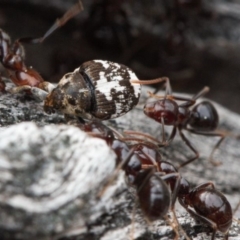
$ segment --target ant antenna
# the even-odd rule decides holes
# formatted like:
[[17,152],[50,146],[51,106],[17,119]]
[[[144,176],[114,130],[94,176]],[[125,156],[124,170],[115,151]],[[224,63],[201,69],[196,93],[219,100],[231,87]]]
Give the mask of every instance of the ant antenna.
[[210,89],[208,86],[205,86],[203,89],[194,96],[193,95],[192,100],[196,100],[204,95],[211,90]]
[[45,38],[46,38],[51,34],[57,29],[62,26],[68,21],[79,13],[84,10],[83,5],[81,0],[79,0],[79,2],[70,8],[61,18],[56,20],[56,21],[44,35],[41,39],[40,37],[40,42],[43,42]]
[[143,80],[131,79],[130,82],[134,84],[134,83],[139,84],[145,85],[146,84],[154,84],[159,83],[164,81],[168,83],[169,83],[169,78],[167,77],[162,77],[158,78],[150,80]]
[[79,0],[78,3],[77,3],[70,8],[67,12],[65,12],[63,16],[55,21],[55,22],[47,31],[43,36],[44,37],[36,38],[26,37],[18,39],[17,41],[20,42],[38,43],[41,43],[50,35],[57,29],[61,27],[66,23],[72,18],[84,10],[84,8],[81,0]]

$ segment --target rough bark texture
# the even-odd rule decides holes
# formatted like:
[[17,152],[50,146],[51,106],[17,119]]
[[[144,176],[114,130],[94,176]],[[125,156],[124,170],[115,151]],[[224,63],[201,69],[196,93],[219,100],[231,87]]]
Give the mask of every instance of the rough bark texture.
[[[80,240],[87,239],[116,240],[135,239],[139,240],[160,239],[173,239],[174,233],[169,223],[160,220],[148,225],[138,207],[134,189],[129,189],[124,180],[124,174],[120,170],[118,179],[110,185],[102,199],[97,196],[113,172],[115,156],[101,140],[89,137],[78,129],[67,124],[62,115],[48,115],[43,112],[41,103],[23,94],[12,95],[8,93],[0,93],[0,208],[0,240],[26,240],[30,239],[43,240]],[[78,18],[79,22],[69,30],[67,24],[63,29],[62,36],[58,31],[40,46],[28,46],[26,54],[29,65],[33,65],[47,80],[59,80],[66,72],[71,71],[85,61],[91,59],[107,59],[123,63],[130,67],[142,78],[154,78],[164,75],[169,76],[173,84],[182,85],[185,92],[197,91],[205,85],[210,85],[213,90],[208,94],[239,113],[239,65],[240,59],[239,36],[239,2],[223,0],[203,0],[199,9],[180,8],[180,14],[172,8],[175,1],[101,1],[83,1],[85,10]],[[181,173],[194,186],[207,181],[213,181],[217,188],[225,194],[234,210],[240,199],[239,178],[240,174],[239,161],[240,156],[239,139],[232,136],[227,137],[214,155],[214,159],[221,161],[222,165],[216,167],[209,164],[208,157],[218,138],[198,136],[185,133],[200,153],[200,159],[182,169]],[[24,36],[40,37],[60,14],[52,11],[53,8],[65,12],[75,1],[54,0],[46,2],[39,0],[1,0],[0,19],[0,26],[10,34],[13,40]],[[155,137],[160,137],[160,125],[143,114],[142,109],[147,97],[146,88],[139,105],[131,112],[120,118],[106,123],[120,131],[128,129],[145,132]],[[196,240],[211,239],[211,229],[196,222],[176,203],[178,221],[188,236]],[[193,155],[177,135],[170,146],[161,150],[164,160],[168,160],[177,165]],[[220,119],[219,128],[230,131],[236,135],[240,134],[240,116],[215,103]],[[240,225],[234,220],[229,235],[229,239],[240,239]],[[114,12],[110,11],[98,18],[101,7],[93,13],[94,6],[98,6],[98,2],[105,2]],[[216,239],[223,239],[222,235],[217,233]],[[235,218],[240,217],[239,209],[235,214]],[[111,26],[117,30],[114,35]],[[184,235],[181,230],[180,235],[183,240]]]
[[[0,220],[1,232],[1,239],[99,239],[103,240],[112,239],[168,239],[172,239],[174,235],[172,228],[167,222],[160,220],[148,226],[137,204],[134,189],[130,189],[126,186],[123,173],[119,172],[118,180],[112,183],[102,198],[98,198],[98,194],[113,171],[115,160],[114,154],[108,148],[103,141],[88,136],[75,127],[67,125],[61,115],[46,115],[42,109],[42,104],[21,94],[15,95],[5,93],[0,96],[0,111],[1,127],[0,151],[1,187],[0,198],[1,216]],[[221,166],[215,167],[210,164],[207,159],[213,146],[217,139],[208,137],[190,135],[185,133],[200,152],[200,159],[181,170],[181,174],[191,182],[192,186],[208,181],[213,181],[217,188],[225,194],[234,209],[239,200],[239,165],[238,161],[240,156],[239,140],[233,137],[227,137],[214,156],[214,158],[222,162]],[[144,88],[140,104],[132,111],[120,118],[106,122],[120,131],[128,129],[140,131],[159,137],[160,131],[159,124],[148,118],[141,111],[146,100],[148,88]],[[177,204],[176,209],[179,222],[186,233],[193,239],[211,239],[211,230],[207,227],[197,223]],[[177,135],[169,147],[161,149],[164,160],[168,160],[177,165],[192,154]],[[235,134],[240,133],[240,116],[214,103],[221,119],[219,128],[229,130]],[[237,222],[233,220],[233,225],[230,230],[230,239],[240,239],[240,228]],[[218,233],[216,239],[221,239],[222,235]],[[235,217],[240,216],[239,212],[235,212]],[[136,206],[136,214],[131,214]],[[185,236],[180,232],[182,240]],[[25,123],[15,124],[19,122]]]

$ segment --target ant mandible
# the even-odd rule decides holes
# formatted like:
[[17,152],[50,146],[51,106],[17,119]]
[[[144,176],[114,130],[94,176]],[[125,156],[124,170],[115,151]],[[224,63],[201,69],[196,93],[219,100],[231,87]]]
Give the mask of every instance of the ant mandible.
[[[58,27],[63,25],[70,19],[83,10],[81,2],[77,3],[65,13],[62,18],[58,19],[50,29],[46,33],[41,39],[23,38],[17,39],[11,46],[11,40],[8,34],[4,31],[0,29],[0,61],[5,69],[6,69],[9,76],[12,81],[15,85],[20,87],[12,89],[12,92],[16,92],[25,90],[29,90],[29,87],[36,87],[41,89],[45,89],[46,87],[43,79],[37,71],[30,67],[27,67],[24,62],[25,54],[24,49],[21,43],[28,42],[38,42],[42,41],[49,35]],[[0,78],[0,89],[3,93],[5,90],[5,85],[4,81]]]
[[[187,98],[175,96],[172,93],[170,82],[167,79],[166,86],[165,96],[160,96],[150,93],[150,96],[158,99],[160,99],[154,102],[148,102],[144,107],[144,113],[149,117],[162,124],[162,142],[158,145],[165,146],[167,145],[174,139],[177,129],[182,139],[186,144],[195,154],[195,156],[186,161],[179,166],[180,168],[190,163],[195,160],[199,157],[199,153],[184,134],[182,130],[186,130],[194,134],[215,137],[220,137],[220,138],[214,147],[211,153],[209,158],[211,163],[218,166],[219,163],[212,160],[213,153],[219,146],[225,137],[224,133],[217,132],[215,131],[218,125],[218,114],[215,108],[212,103],[208,101],[204,101],[196,105],[196,100],[208,92],[210,88],[205,87],[198,93],[191,98]],[[167,141],[165,137],[164,125],[173,126],[172,131]],[[183,103],[178,104],[176,101],[183,101]]]

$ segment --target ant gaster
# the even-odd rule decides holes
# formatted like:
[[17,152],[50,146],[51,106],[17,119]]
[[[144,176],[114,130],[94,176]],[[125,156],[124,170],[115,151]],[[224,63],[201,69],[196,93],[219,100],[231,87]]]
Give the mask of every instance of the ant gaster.
[[189,212],[191,216],[205,224],[209,225],[213,229],[212,240],[215,240],[215,235],[217,230],[225,234],[225,240],[229,239],[228,238],[228,232],[230,227],[232,223],[232,210],[230,204],[226,198],[222,193],[215,189],[215,187],[212,182],[208,182],[197,186],[190,190],[189,184],[186,179],[182,179],[180,189],[178,193],[178,199],[180,204]]
[[[182,130],[186,130],[194,134],[209,136],[215,137],[216,136],[220,137],[219,141],[217,142],[212,151],[210,157],[210,161],[214,164],[220,164],[213,161],[212,158],[214,152],[219,146],[223,140],[225,136],[223,133],[217,132],[215,131],[218,125],[218,114],[215,108],[212,103],[208,101],[204,101],[196,105],[196,100],[202,96],[209,91],[209,87],[204,87],[201,91],[191,98],[178,97],[173,95],[169,81],[167,81],[166,88],[165,96],[158,96],[153,94],[149,94],[153,97],[160,99],[154,102],[148,102],[144,107],[144,113],[149,117],[162,124],[162,143],[159,145],[166,146],[174,139],[177,129],[182,139],[186,144],[195,154],[195,156],[186,161],[179,166],[182,167],[188,164],[193,161],[199,157],[199,152],[193,147],[191,143],[184,134]],[[167,140],[165,138],[165,134],[164,129],[164,125],[173,126],[172,132]],[[176,101],[183,101],[183,103],[178,104]]]

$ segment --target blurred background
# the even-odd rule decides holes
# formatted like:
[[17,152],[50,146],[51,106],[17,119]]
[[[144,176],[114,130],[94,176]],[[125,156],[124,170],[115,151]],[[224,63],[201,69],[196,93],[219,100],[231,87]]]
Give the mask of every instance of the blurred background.
[[[72,71],[87,60],[98,59],[109,60],[125,64],[134,70],[140,79],[149,79],[164,76],[168,76],[171,80],[173,91],[195,94],[207,84],[211,89],[207,97],[240,114],[240,49],[239,45],[240,39],[240,1],[208,0],[94,0],[83,0],[84,11],[50,36],[41,44],[24,44],[26,52],[26,63],[38,71],[46,81],[58,82],[65,73]],[[41,37],[54,22],[58,18],[77,1],[51,0],[47,1],[35,0],[0,0],[0,27],[10,35],[13,41],[21,37]]]

